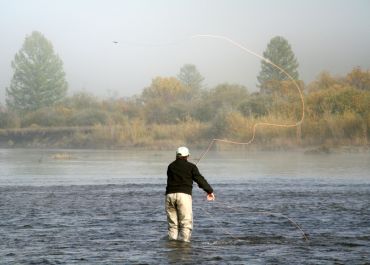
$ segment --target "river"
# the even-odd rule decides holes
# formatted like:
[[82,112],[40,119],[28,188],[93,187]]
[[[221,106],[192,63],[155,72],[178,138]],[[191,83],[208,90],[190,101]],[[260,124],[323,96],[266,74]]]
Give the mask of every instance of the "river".
[[[23,149],[0,149],[0,264],[370,264],[370,153],[305,154],[301,152],[268,152],[228,151],[210,152],[197,166],[215,190],[216,202],[206,202],[204,193],[195,184],[193,191],[194,229],[191,243],[167,242],[166,237],[166,220],[163,206],[167,164],[174,159],[174,152],[162,151],[134,151]],[[193,157],[200,157],[200,151],[194,151]]]

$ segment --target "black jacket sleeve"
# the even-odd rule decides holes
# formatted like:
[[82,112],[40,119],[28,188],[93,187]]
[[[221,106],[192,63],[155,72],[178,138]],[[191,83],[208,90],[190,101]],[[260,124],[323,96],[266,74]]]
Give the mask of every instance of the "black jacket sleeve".
[[192,175],[193,181],[195,181],[198,185],[201,188],[206,192],[209,194],[213,192],[213,188],[209,185],[205,178],[201,175],[196,165],[193,165],[192,171]]

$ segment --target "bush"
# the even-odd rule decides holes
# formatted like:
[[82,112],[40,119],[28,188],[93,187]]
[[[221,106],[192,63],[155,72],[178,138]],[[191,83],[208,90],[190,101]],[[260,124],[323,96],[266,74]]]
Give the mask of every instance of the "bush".
[[40,126],[48,127],[51,126],[63,126],[65,123],[65,116],[60,114],[55,108],[51,107],[47,107],[32,112],[26,113],[22,119],[22,127],[28,127],[32,125],[33,124]]
[[83,92],[79,92],[70,97],[66,98],[63,102],[63,105],[70,108],[77,109],[88,109],[99,108],[100,106],[100,102],[96,97],[89,93]]
[[2,129],[9,128],[19,128],[21,123],[19,117],[13,112],[7,112],[9,111],[1,112],[0,110],[0,128],[4,128]]
[[78,126],[90,126],[98,124],[108,124],[110,120],[109,117],[108,113],[99,109],[84,109],[82,110],[77,112],[73,114],[68,122],[69,125]]
[[272,102],[272,96],[268,95],[254,94],[254,95],[250,97],[245,100],[238,106],[238,110],[245,116],[251,117],[255,117],[255,118],[264,116],[268,114],[268,113],[271,108]]

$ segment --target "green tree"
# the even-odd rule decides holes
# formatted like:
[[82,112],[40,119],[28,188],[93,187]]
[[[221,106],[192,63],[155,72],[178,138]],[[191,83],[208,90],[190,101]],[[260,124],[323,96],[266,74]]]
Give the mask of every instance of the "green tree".
[[180,70],[180,71],[177,77],[181,81],[183,85],[189,87],[194,96],[197,94],[202,87],[202,82],[204,81],[204,77],[200,74],[195,65],[189,64],[185,64]]
[[55,103],[60,101],[65,97],[68,86],[65,78],[65,74],[63,70],[63,64],[59,56],[55,54],[51,42],[46,39],[40,32],[34,31],[31,35],[26,37],[22,47],[15,57],[12,63],[14,74],[9,87],[6,89],[7,97],[6,101],[9,108],[19,111],[23,111],[36,110],[45,107],[51,106]]
[[[297,71],[299,65],[292,50],[290,45],[286,39],[280,36],[275,36],[277,37],[272,38],[267,46],[267,49],[264,51],[263,56],[270,61],[285,70],[293,79],[298,80],[299,76],[298,69]],[[266,61],[262,60],[261,63],[261,70],[257,78],[259,83],[260,91],[263,93],[272,93],[271,85],[269,86],[270,82],[278,81],[289,80],[289,77],[284,73]]]

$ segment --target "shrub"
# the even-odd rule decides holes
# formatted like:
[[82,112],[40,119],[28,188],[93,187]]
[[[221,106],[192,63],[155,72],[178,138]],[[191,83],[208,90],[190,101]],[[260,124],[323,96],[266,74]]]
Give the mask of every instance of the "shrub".
[[65,124],[65,117],[58,112],[55,108],[51,107],[45,107],[47,108],[42,108],[35,111],[30,112],[26,113],[22,119],[22,127],[28,127],[32,125],[33,124],[40,126],[48,127],[51,126],[61,126]]
[[3,112],[0,111],[0,128],[19,128],[21,123],[20,119],[16,113],[7,111]]
[[84,109],[82,110],[77,112],[73,114],[68,122],[69,125],[78,126],[91,126],[97,124],[108,124],[109,122],[109,117],[108,113],[99,109]]

